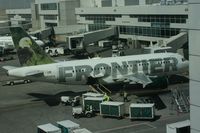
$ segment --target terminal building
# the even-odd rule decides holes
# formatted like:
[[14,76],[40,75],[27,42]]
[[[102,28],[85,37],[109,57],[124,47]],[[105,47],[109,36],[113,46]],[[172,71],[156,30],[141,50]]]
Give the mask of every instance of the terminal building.
[[77,25],[77,23],[75,13],[75,8],[81,7],[80,6],[80,0],[35,0],[35,3],[31,5],[32,13],[33,29],[40,29],[38,28],[45,29],[46,27],[57,26],[61,31],[59,32],[66,30],[66,32],[69,32],[75,30],[75,31],[83,27],[83,25]]
[[19,25],[23,25],[25,29],[26,28],[27,29],[32,27],[32,22],[31,22],[32,20],[31,9],[27,8],[28,9],[7,9],[6,12],[7,15],[9,20],[10,20],[10,25],[12,26]]
[[[103,0],[99,3],[93,3],[90,1],[85,2],[81,7],[76,9],[77,23],[85,25],[86,31],[90,31],[97,30],[105,28],[112,26],[118,26],[119,38],[128,40],[133,43],[136,42],[140,44],[148,44],[152,41],[156,41],[163,40],[172,36],[178,35],[181,31],[186,31],[188,22],[188,5],[184,2],[166,4],[163,4],[159,1],[145,1],[141,0],[139,1],[123,0],[117,1],[107,0]],[[89,3],[91,6],[89,7]]]
[[[31,15],[32,25],[32,30],[44,29],[52,26],[56,26],[55,30],[57,34],[63,34],[70,33],[75,34],[90,31],[98,30],[107,28],[113,26],[117,27],[120,39],[127,41],[130,43],[135,44],[139,46],[142,44],[147,45],[151,42],[161,42],[166,39],[176,35],[183,31],[187,31],[188,17],[188,9],[187,0],[35,0],[31,5],[31,9],[25,12],[29,14],[23,14],[19,9],[15,10],[8,10],[7,12],[8,16],[14,20],[22,18],[26,18],[26,20],[29,20]],[[16,13],[14,18],[14,12],[18,12],[18,14]]]
[[57,26],[55,29],[57,34],[75,33],[79,33],[87,31],[91,31],[103,29],[113,26],[117,26],[119,34],[119,38],[126,41],[127,39],[129,43],[138,44],[149,44],[154,41],[157,42],[162,41],[167,38],[177,35],[182,31],[186,31],[187,27],[188,19],[188,6],[185,0],[123,0],[59,0],[35,0],[31,7],[32,15],[32,21],[33,29],[44,29],[50,26]]

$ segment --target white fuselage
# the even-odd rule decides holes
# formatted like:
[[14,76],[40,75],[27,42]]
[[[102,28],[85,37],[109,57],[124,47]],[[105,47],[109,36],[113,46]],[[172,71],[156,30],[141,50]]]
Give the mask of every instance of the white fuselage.
[[76,60],[50,64],[22,67],[8,70],[8,74],[12,76],[24,77],[29,76],[34,76],[33,72],[34,73],[41,73],[46,79],[50,79],[65,83],[72,84],[85,84],[88,78],[92,78],[97,79],[105,84],[110,84],[122,81],[126,81],[129,80],[128,77],[133,77],[137,74],[143,74],[147,76],[158,76],[174,74],[179,73],[188,69],[188,61],[185,61],[182,56],[174,53],[160,53],[158,54],[153,54],[137,55],[117,57],[113,57],[94,59]]

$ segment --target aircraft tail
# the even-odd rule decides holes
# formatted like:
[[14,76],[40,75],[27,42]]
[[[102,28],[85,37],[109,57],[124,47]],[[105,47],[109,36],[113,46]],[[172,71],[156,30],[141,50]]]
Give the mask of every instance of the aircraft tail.
[[46,54],[38,44],[26,33],[22,27],[11,27],[10,30],[15,47],[17,51],[18,56],[20,64],[23,66],[29,66],[45,64],[53,63],[54,61],[47,55]]

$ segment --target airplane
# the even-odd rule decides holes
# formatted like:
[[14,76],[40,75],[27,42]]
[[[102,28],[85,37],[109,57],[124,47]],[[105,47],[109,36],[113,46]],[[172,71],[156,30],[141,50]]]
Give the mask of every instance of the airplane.
[[51,58],[44,53],[44,52],[28,34],[20,27],[11,27],[10,29],[15,46],[16,47],[21,67],[7,66],[2,67],[7,70],[7,74],[10,76],[25,77],[31,77],[44,78],[51,82],[54,81],[61,83],[70,84],[89,84],[96,81],[102,84],[114,84],[121,83],[136,84],[138,83],[143,85],[144,87],[152,82],[152,78],[157,78],[160,76],[165,76],[173,74],[178,74],[188,70],[189,62],[180,55],[176,53],[156,53],[152,54],[136,55],[116,57],[111,57],[90,59],[76,60],[69,61],[65,61],[57,63]]

